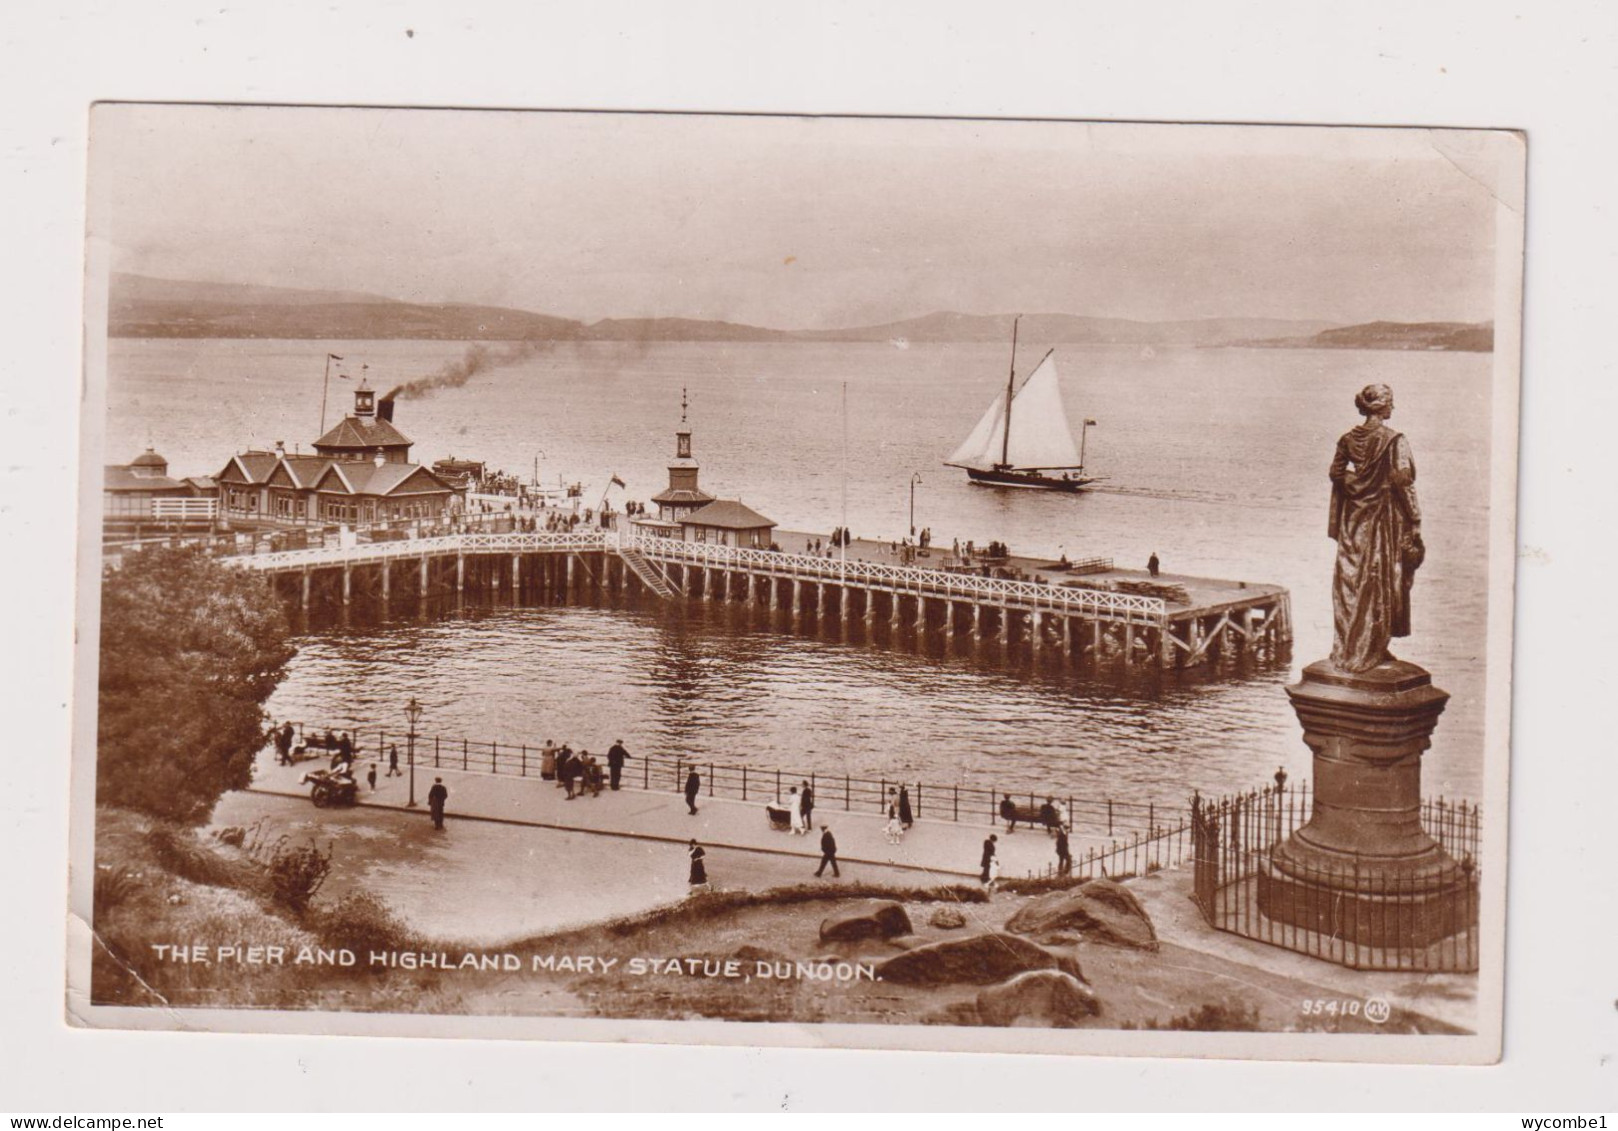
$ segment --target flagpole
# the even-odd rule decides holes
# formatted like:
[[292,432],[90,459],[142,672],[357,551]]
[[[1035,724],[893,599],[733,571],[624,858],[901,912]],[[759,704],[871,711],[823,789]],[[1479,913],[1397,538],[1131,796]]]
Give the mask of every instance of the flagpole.
[[840,577],[846,580],[846,567],[849,533],[847,525],[848,445],[847,385],[845,380],[842,384],[842,491],[842,525],[840,541],[841,545],[841,564]]
[[328,351],[325,362],[325,374],[323,380],[323,389],[320,428],[318,435],[325,436],[325,423],[327,408],[327,396],[329,388],[329,373],[332,356]]

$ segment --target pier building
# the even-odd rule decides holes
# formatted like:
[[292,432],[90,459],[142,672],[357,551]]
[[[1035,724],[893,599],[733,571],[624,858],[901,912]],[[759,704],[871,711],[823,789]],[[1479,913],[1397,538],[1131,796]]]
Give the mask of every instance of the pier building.
[[217,486],[212,479],[204,477],[171,478],[168,474],[168,461],[150,446],[127,465],[105,465],[103,488],[103,525],[108,534],[151,524],[196,525],[207,526],[215,519],[217,512]]
[[637,516],[633,521],[637,532],[645,535],[725,546],[767,549],[772,545],[775,522],[737,500],[720,499],[702,489],[699,483],[700,468],[692,453],[692,433],[687,422],[688,399],[682,389],[680,429],[676,431],[676,458],[668,465],[668,486],[650,500],[659,508],[656,515]]
[[[271,451],[250,451],[233,456],[218,474],[221,516],[235,523],[275,526],[367,525],[403,521],[438,521],[459,495],[458,489],[432,470],[408,459],[412,442],[387,419],[379,419],[374,391],[363,381],[355,393],[354,410],[315,443],[316,454],[288,454],[282,441]],[[391,417],[391,402],[384,402],[384,409]]]

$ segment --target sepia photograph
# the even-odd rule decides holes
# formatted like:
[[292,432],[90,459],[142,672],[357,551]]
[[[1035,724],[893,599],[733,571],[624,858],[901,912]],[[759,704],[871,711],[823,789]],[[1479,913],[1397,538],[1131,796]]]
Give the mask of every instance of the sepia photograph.
[[1153,124],[1084,121],[101,103],[90,112],[67,1024],[103,1028],[1486,1064],[1501,1057],[1526,138],[1510,130]]

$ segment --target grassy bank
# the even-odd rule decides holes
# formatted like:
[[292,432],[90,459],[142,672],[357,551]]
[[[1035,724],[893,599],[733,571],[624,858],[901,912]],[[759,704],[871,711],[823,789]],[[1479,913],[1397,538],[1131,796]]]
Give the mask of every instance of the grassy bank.
[[[992,899],[975,883],[926,886],[830,881],[702,893],[646,911],[487,947],[422,935],[405,927],[378,898],[360,889],[333,900],[315,899],[324,848],[243,830],[209,834],[109,808],[98,813],[93,998],[99,1004],[149,1006],[651,1019],[715,1018],[748,1021],[977,1025],[976,984],[914,986],[864,979],[824,979],[800,971],[828,964],[870,968],[916,945],[1001,929],[1031,893],[1001,890]],[[1314,984],[1167,944],[1154,953],[1082,942],[1067,947],[1101,1002],[1101,1014],[1082,1023],[1096,1028],[1313,1030],[1440,1032],[1444,1027],[1402,1010],[1374,1030],[1360,1019],[1303,1016],[1298,1003],[1333,995]],[[840,905],[856,898],[903,903],[915,933],[893,941],[825,942],[819,924]],[[282,947],[281,963],[217,960],[219,948]],[[359,956],[354,966],[296,962],[292,956],[346,950]],[[736,977],[694,973],[686,962],[736,965]],[[197,948],[209,961],[177,961],[159,947]],[[933,923],[941,908],[960,913],[965,928]],[[371,952],[407,956],[408,963],[371,965]],[[792,973],[765,975],[760,964]],[[425,955],[437,968],[420,968]]]

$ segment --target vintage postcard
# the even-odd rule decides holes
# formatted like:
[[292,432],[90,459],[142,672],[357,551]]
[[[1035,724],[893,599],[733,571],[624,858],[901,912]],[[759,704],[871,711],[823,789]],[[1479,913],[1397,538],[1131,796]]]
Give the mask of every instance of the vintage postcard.
[[1504,131],[181,105],[100,104],[92,114],[68,1017],[87,1026],[1412,1062],[1491,1062],[1500,1056],[1525,139]]

